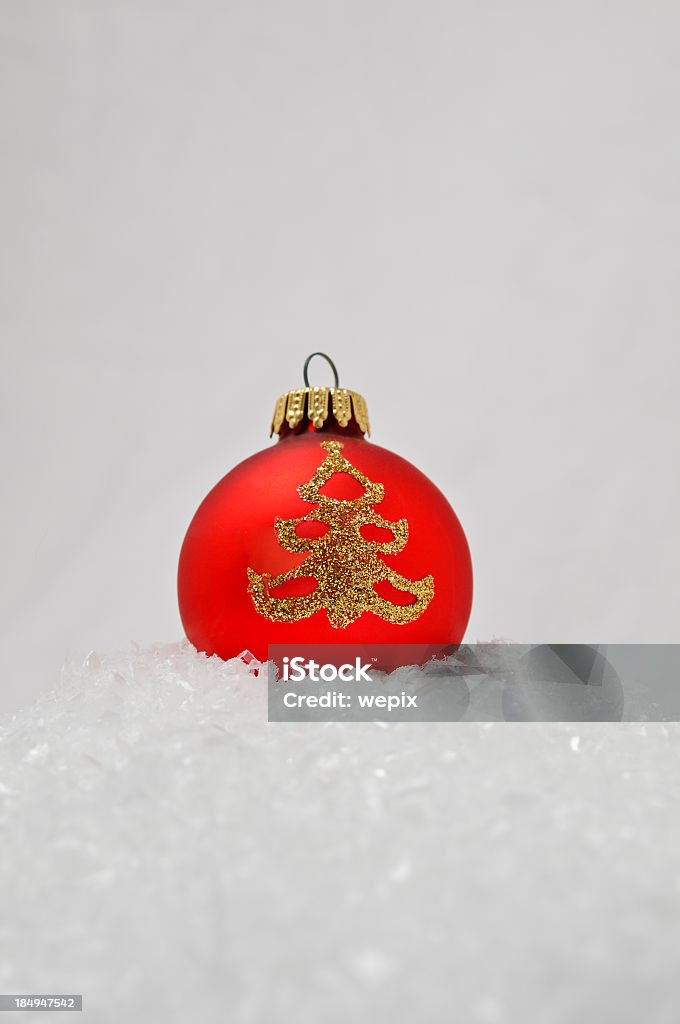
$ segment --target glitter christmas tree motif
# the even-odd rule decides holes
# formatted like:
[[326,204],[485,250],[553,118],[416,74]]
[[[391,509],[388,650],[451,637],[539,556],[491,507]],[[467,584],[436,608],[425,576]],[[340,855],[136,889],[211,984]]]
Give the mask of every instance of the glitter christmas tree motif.
[[[273,621],[291,623],[308,617],[321,609],[326,609],[330,625],[343,629],[368,610],[392,624],[407,624],[419,618],[434,595],[434,581],[431,574],[415,582],[400,576],[380,559],[380,554],[396,554],[404,548],[408,539],[408,524],[405,518],[392,523],[379,516],[372,507],[384,499],[384,485],[369,480],[341,454],[344,444],[338,441],[323,441],[320,445],[327,453],[324,461],[309,482],[298,487],[297,492],[303,500],[318,507],[303,517],[288,520],[277,518],[274,523],[279,545],[291,553],[309,552],[308,556],[297,568],[274,577],[248,568],[248,589],[258,613]],[[348,474],[363,487],[363,495],[349,500],[323,496],[320,491],[333,475]],[[315,590],[303,596],[277,598],[271,590],[291,581],[310,578],[316,581]],[[377,594],[374,587],[383,580],[414,598],[409,604],[397,605]],[[367,524],[388,530],[393,538],[385,542],[365,540],[360,529]],[[322,537],[300,537],[296,531],[301,523],[322,523],[328,528]]]

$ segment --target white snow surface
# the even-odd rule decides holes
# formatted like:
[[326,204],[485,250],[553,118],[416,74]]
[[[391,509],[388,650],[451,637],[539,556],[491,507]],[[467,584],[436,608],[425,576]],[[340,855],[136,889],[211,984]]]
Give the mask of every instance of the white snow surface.
[[562,1024],[678,1021],[680,938],[680,726],[673,724],[268,724],[265,684],[240,662],[204,657],[185,642],[68,662],[58,688],[42,694],[32,706],[0,721],[0,825],[2,886],[0,992],[83,993],[83,1021],[124,1022],[450,1022]]

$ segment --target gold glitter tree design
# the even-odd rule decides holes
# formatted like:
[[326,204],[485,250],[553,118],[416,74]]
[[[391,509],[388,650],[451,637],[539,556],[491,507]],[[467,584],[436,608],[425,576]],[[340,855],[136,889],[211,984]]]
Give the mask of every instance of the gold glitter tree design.
[[[368,610],[385,621],[396,624],[407,624],[418,618],[427,607],[434,594],[434,581],[431,574],[415,582],[398,575],[378,557],[382,554],[396,554],[404,548],[408,539],[408,524],[406,519],[391,523],[379,516],[371,507],[384,499],[384,485],[369,480],[341,454],[344,444],[338,441],[323,441],[320,445],[327,453],[324,461],[309,482],[298,487],[297,492],[303,500],[318,507],[304,516],[289,520],[277,518],[274,523],[279,545],[290,553],[309,552],[308,556],[297,568],[274,577],[248,568],[249,591],[258,613],[273,621],[294,622],[310,616],[320,609],[326,609],[330,625],[345,628]],[[319,492],[335,473],[348,474],[363,487],[364,493],[356,499],[348,500],[326,497]],[[292,580],[313,577],[318,585],[311,594],[295,597],[276,597],[270,590]],[[396,605],[376,593],[374,585],[386,580],[399,590],[413,595],[414,599],[410,604]],[[320,522],[329,527],[323,537],[301,538],[296,531],[299,523]],[[386,542],[367,541],[361,534],[361,528],[368,524],[389,530],[394,538]]]

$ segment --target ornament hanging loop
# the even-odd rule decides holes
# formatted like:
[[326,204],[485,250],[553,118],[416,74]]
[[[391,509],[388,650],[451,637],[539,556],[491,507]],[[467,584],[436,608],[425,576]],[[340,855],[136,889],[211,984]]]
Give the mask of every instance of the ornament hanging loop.
[[[275,433],[282,437],[303,428],[304,423],[311,425],[316,430],[323,430],[328,420],[343,429],[350,427],[348,434],[362,433],[370,435],[370,425],[365,401],[362,396],[339,385],[339,376],[336,366],[325,352],[314,352],[305,359],[303,370],[304,387],[290,390],[277,399],[271,424],[270,436]],[[308,371],[311,360],[318,356],[323,358],[331,368],[334,378],[334,385],[310,386]]]
[[339,377],[337,369],[334,363],[327,354],[320,352],[314,352],[308,356],[304,364],[303,371],[303,378],[306,389],[310,387],[308,376],[308,367],[311,361],[314,357],[319,356],[325,359],[331,368],[334,376],[334,386],[337,390],[339,386]]

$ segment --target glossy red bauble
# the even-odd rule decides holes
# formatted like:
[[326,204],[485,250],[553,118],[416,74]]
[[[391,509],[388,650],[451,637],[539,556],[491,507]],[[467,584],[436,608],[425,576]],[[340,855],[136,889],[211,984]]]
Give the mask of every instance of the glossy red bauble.
[[433,652],[462,642],[472,602],[472,570],[468,546],[461,525],[446,498],[426,476],[406,460],[370,442],[351,424],[344,429],[333,423],[317,431],[310,423],[299,433],[291,432],[234,468],[209,493],[192,519],[181,551],[178,576],[179,607],[186,635],[198,650],[228,659],[248,648],[259,660],[266,660],[268,644],[412,644]]

